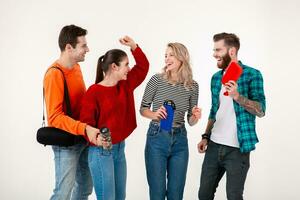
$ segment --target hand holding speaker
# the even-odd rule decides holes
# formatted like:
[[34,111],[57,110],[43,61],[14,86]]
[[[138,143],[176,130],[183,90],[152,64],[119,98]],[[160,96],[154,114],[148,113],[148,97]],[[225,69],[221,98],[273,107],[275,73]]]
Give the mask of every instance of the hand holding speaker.
[[[226,83],[227,85],[227,88],[229,87],[231,87],[233,83],[232,82],[235,82],[235,84],[241,75],[243,71],[242,67],[237,63],[233,61],[232,61],[226,69],[225,73],[222,78],[221,82],[225,85],[225,89],[226,87]],[[223,94],[226,96],[230,95],[229,94],[227,89],[226,90],[227,91]],[[231,81],[233,81],[230,83],[232,84],[227,84]]]

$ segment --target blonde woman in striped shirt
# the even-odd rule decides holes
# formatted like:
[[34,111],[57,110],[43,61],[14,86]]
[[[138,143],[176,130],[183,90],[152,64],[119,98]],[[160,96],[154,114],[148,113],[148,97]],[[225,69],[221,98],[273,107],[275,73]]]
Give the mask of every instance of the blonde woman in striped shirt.
[[[165,55],[165,66],[162,73],[153,75],[147,85],[143,97],[140,110],[141,115],[151,120],[147,134],[147,138],[145,150],[145,158],[147,177],[149,188],[150,200],[164,200],[166,197],[170,200],[181,200],[183,196],[189,155],[187,133],[185,126],[185,115],[187,112],[187,121],[190,126],[195,125],[201,117],[201,109],[197,107],[198,97],[198,83],[193,80],[192,71],[190,64],[190,57],[187,49],[183,44],[177,43],[168,43]],[[170,131],[165,130],[160,127],[160,120],[167,117],[166,109],[163,105],[165,100],[172,100],[175,104],[173,123]]]

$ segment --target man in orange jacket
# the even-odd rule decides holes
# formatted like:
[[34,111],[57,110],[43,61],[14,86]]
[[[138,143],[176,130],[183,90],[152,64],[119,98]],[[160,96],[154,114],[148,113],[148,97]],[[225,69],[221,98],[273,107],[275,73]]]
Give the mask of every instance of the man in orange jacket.
[[[80,67],[78,63],[84,61],[85,55],[89,50],[85,37],[87,30],[74,25],[69,25],[62,28],[59,37],[59,45],[61,52],[59,59],[51,65],[45,76],[44,81],[45,98],[48,122],[48,125],[67,131],[75,135],[86,135],[93,144],[102,145],[101,141],[98,136],[99,130],[79,121],[79,117],[81,100],[86,90]],[[83,200],[88,199],[88,195],[92,194],[92,181],[88,166],[88,149],[87,142],[83,140],[72,146],[68,147],[52,146],[54,152],[55,170],[55,188],[51,200],[58,199],[62,199],[66,200],[71,198]],[[63,75],[60,70],[51,67],[59,67],[63,72],[67,83],[70,100],[72,117],[66,115],[64,100],[64,82]]]

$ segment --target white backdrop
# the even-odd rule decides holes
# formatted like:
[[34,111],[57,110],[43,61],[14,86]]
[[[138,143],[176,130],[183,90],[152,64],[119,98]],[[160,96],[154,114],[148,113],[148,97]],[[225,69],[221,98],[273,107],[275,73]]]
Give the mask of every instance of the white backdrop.
[[[94,82],[97,58],[110,48],[123,48],[130,56],[131,65],[134,63],[129,51],[118,43],[117,39],[126,34],[132,36],[145,52],[151,64],[151,68],[146,80],[135,92],[137,111],[146,83],[153,74],[160,71],[164,64],[164,52],[167,43],[176,41],[185,44],[190,51],[195,79],[200,84],[199,106],[203,108],[203,117],[199,124],[188,129],[190,156],[184,199],[189,200],[197,199],[197,195],[202,163],[204,155],[197,154],[196,146],[205,127],[210,106],[210,96],[209,85],[211,75],[217,71],[216,62],[212,56],[213,43],[212,38],[213,34],[224,31],[236,33],[241,38],[241,47],[239,57],[244,63],[257,68],[263,73],[267,100],[267,112],[265,117],[257,120],[257,129],[260,141],[256,149],[251,155],[251,166],[245,186],[245,199],[256,200],[280,200],[284,199],[291,200],[299,199],[299,148],[300,138],[297,134],[297,123],[300,118],[299,113],[299,69],[300,65],[299,56],[300,15],[298,10],[300,6],[299,1],[260,0],[244,1],[233,0],[221,1],[187,0],[183,1],[159,0],[96,1],[54,0],[49,1],[35,0],[22,1],[12,0],[0,0],[0,72],[1,76],[0,83],[1,100],[0,107],[0,149],[0,199],[7,200],[25,199],[32,200],[48,199],[51,194],[54,183],[54,171],[53,154],[51,148],[39,145],[35,139],[36,130],[42,123],[42,81],[45,70],[59,55],[57,40],[60,29],[65,25],[73,23],[89,30],[87,38],[90,51],[86,56],[86,61],[81,64],[87,87]],[[148,200],[148,188],[145,174],[144,159],[145,136],[149,121],[137,113],[138,127],[127,140],[126,149],[128,167],[127,200]],[[225,178],[217,190],[216,199],[225,200]],[[94,193],[90,199],[95,199]]]

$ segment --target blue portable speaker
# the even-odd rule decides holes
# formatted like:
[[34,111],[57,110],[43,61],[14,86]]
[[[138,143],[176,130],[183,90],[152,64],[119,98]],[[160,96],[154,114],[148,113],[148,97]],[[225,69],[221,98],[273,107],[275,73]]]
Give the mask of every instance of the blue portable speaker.
[[170,131],[172,128],[174,114],[175,108],[176,110],[175,106],[175,103],[171,100],[165,100],[163,104],[166,109],[167,113],[167,118],[165,119],[161,119],[160,124],[161,129],[168,131]]

